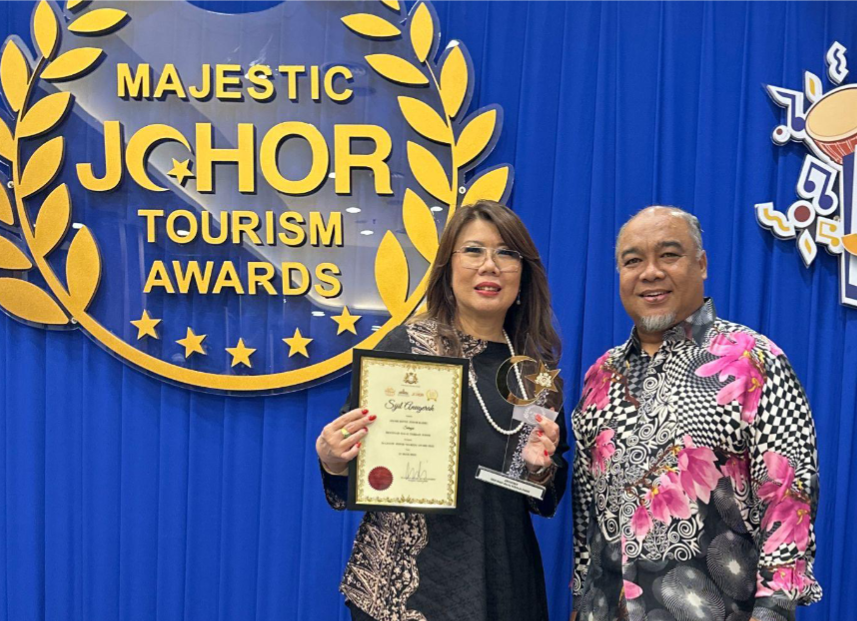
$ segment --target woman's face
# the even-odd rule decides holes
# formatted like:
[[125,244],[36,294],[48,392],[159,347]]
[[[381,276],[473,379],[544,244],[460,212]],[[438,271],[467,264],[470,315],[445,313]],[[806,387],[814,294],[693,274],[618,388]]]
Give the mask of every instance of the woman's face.
[[479,218],[468,223],[460,232],[455,244],[455,251],[467,246],[481,246],[489,249],[484,263],[479,268],[464,267],[461,253],[453,254],[451,264],[453,293],[456,299],[459,318],[481,320],[496,319],[502,322],[508,309],[516,300],[520,287],[520,283],[523,266],[519,265],[516,272],[501,271],[494,261],[491,250],[498,248],[508,248],[496,227],[491,223]]

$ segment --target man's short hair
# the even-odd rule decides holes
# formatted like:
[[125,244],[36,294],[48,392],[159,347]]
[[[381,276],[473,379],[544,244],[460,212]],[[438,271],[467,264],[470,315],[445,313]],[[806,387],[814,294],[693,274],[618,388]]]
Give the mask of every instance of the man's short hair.
[[650,209],[665,209],[669,211],[669,215],[683,219],[687,224],[690,235],[696,246],[696,258],[699,259],[704,251],[701,226],[698,218],[692,214],[678,207],[670,205],[650,205],[640,210],[631,216],[621,227],[616,237],[615,246],[615,253],[617,268],[619,267],[619,251],[618,242],[626,228],[637,216]]

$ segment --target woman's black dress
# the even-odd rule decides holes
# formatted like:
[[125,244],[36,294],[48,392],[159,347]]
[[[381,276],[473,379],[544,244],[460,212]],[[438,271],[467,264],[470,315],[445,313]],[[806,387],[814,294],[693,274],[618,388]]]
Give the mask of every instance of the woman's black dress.
[[[348,569],[342,586],[355,619],[425,619],[429,621],[544,621],[548,618],[543,569],[538,543],[531,523],[530,512],[552,517],[565,487],[567,467],[562,455],[568,449],[562,414],[557,419],[561,428],[561,440],[553,459],[557,467],[544,500],[534,501],[520,494],[477,480],[475,476],[479,465],[502,470],[508,437],[491,428],[472,389],[468,388],[467,406],[463,421],[464,442],[461,454],[459,510],[455,515],[425,515],[426,545],[415,555],[418,585],[401,607],[394,598],[387,607],[381,600],[367,606],[367,601],[355,601],[348,595]],[[477,386],[494,420],[502,428],[507,429],[519,424],[511,419],[512,407],[500,395],[495,386],[498,367],[511,355],[506,344],[470,339],[473,367],[478,378]],[[409,339],[408,327],[400,327],[387,336],[378,348],[390,351],[413,351],[413,339]],[[324,475],[329,500],[331,479],[342,491],[346,478]],[[376,591],[383,600],[384,581]],[[361,536],[359,532],[354,551],[357,555]],[[396,567],[387,570],[395,581]],[[365,522],[378,514],[367,513]],[[370,608],[368,615],[359,608]]]

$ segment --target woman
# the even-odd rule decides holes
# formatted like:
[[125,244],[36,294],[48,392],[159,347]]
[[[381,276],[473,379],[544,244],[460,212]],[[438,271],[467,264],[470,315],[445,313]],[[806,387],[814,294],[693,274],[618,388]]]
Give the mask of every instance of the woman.
[[[354,620],[394,620],[543,621],[548,618],[542,563],[529,512],[552,517],[566,487],[567,465],[561,454],[568,450],[562,412],[555,423],[543,417],[529,435],[522,454],[530,479],[548,488],[542,502],[474,479],[478,466],[501,469],[509,437],[521,427],[511,418],[512,408],[497,392],[494,381],[500,364],[515,352],[533,355],[554,367],[560,356],[560,342],[552,325],[547,277],[532,240],[520,219],[509,208],[494,202],[482,201],[457,211],[445,228],[427,290],[427,312],[407,325],[393,330],[377,347],[382,350],[465,357],[471,359],[471,373],[461,455],[461,503],[455,515],[427,515],[412,513],[368,512],[362,521],[341,586]],[[316,442],[327,499],[334,509],[344,509],[347,495],[347,465],[358,453],[363,439],[380,413],[357,409],[346,412],[326,426]]]

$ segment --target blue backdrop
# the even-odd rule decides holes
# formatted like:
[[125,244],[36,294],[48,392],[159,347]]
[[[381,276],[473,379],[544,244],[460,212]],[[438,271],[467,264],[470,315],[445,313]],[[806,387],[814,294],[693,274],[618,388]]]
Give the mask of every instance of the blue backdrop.
[[[855,370],[846,353],[857,351],[857,311],[838,305],[838,264],[823,253],[810,269],[804,269],[792,242],[779,242],[755,223],[753,203],[774,200],[780,209],[791,203],[805,148],[796,144],[776,148],[769,138],[781,115],[761,87],[771,83],[801,90],[804,69],[825,75],[824,54],[834,39],[857,50],[857,6],[853,3],[684,3],[436,2],[444,39],[459,38],[469,47],[478,75],[474,107],[498,102],[506,111],[502,139],[486,165],[511,161],[517,169],[512,205],[529,226],[547,263],[566,350],[562,368],[576,401],[583,371],[608,347],[625,339],[631,326],[619,303],[612,256],[615,231],[628,215],[649,203],[675,203],[697,214],[703,223],[710,266],[708,288],[721,315],[767,333],[787,352],[806,388],[817,419],[822,479],[816,574],[826,592],[823,602],[798,614],[802,621],[849,618],[857,540],[849,525],[855,521]],[[167,385],[124,366],[78,332],[49,332],[25,327],[0,314],[0,498],[0,620],[51,619],[324,620],[346,618],[337,586],[360,515],[332,512],[324,501],[313,445],[320,428],[334,415],[347,394],[347,376],[306,392],[277,397],[244,399],[205,395]],[[553,620],[568,618],[572,525],[567,498],[555,519],[539,523]],[[29,33],[30,2],[0,3],[1,33]]]

